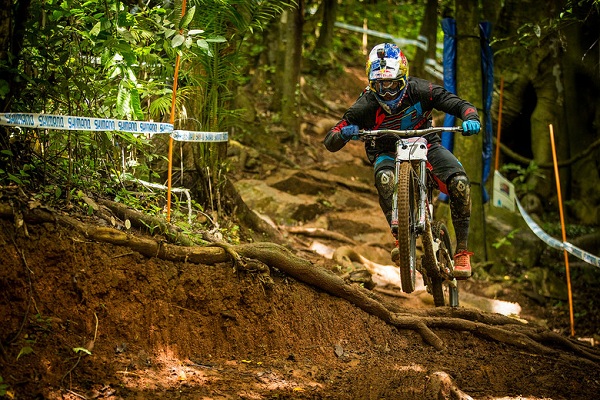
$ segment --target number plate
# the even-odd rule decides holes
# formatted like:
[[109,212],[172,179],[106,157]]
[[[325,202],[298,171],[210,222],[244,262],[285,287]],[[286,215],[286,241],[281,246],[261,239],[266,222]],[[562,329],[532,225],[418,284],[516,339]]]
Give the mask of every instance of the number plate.
[[414,160],[427,160],[427,140],[422,137],[415,137],[413,138],[400,139],[397,143],[397,160],[405,161]]

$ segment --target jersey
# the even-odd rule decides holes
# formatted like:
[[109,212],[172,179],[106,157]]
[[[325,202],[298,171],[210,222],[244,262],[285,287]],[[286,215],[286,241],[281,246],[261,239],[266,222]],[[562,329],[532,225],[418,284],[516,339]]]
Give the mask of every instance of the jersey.
[[[407,90],[399,105],[397,112],[389,114],[381,107],[374,92],[367,87],[357,100],[346,112],[340,121],[329,131],[324,140],[325,147],[332,152],[340,150],[347,143],[340,135],[341,128],[348,125],[356,125],[361,129],[392,129],[401,130],[426,128],[431,126],[431,117],[433,109],[453,115],[463,120],[480,120],[475,106],[448,91],[441,86],[419,78],[409,77]],[[369,160],[373,163],[378,154],[395,152],[395,139],[391,138],[387,140],[383,138],[378,140],[375,147],[366,146],[366,150]],[[432,143],[441,141],[437,134],[426,135],[428,142]]]

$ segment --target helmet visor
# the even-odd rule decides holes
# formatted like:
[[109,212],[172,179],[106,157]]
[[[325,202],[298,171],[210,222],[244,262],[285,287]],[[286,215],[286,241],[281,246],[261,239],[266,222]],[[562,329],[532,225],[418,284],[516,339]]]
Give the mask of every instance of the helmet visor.
[[371,88],[384,100],[392,100],[396,98],[402,91],[406,86],[406,79],[404,76],[403,78],[387,80],[377,80],[371,81]]

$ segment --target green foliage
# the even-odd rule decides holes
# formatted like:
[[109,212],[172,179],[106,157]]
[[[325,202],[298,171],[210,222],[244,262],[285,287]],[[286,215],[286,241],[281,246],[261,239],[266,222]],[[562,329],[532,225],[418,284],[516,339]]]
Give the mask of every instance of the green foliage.
[[[174,58],[177,50],[171,47],[169,36],[174,27],[179,26],[179,19],[173,12],[156,5],[128,9],[125,4],[112,1],[102,3],[55,0],[42,2],[34,0],[30,7],[31,18],[25,24],[24,45],[16,78],[19,88],[18,95],[12,101],[12,112],[42,112],[56,114],[144,120],[151,119],[162,120],[169,109],[164,106],[171,98],[171,91],[166,83],[173,73]],[[128,133],[47,130],[49,131],[11,129],[0,154],[0,182],[53,189],[52,193],[43,190],[39,198],[69,199],[74,187],[99,193],[111,180],[111,175],[129,171],[143,170],[144,162],[158,158],[151,152],[148,139]],[[185,17],[193,17],[193,9]]]
[[559,15],[559,18],[564,21],[573,20],[582,20],[589,17],[591,14],[596,13],[596,14],[600,13],[600,0],[568,0]]
[[[202,27],[207,40],[198,42],[198,48],[193,51],[193,56],[182,60],[182,70],[193,71],[183,78],[190,89],[190,104],[193,110],[194,120],[182,120],[191,129],[209,131],[222,131],[233,125],[238,113],[232,109],[232,100],[237,87],[243,84],[242,69],[247,66],[248,58],[242,55],[246,40],[259,32],[291,3],[290,1],[229,1],[191,0],[197,10],[190,25]],[[220,144],[195,144],[197,162],[196,167],[201,177],[201,191],[208,200],[206,206],[214,209],[221,209],[219,192],[223,184],[227,167],[223,159],[223,152]]]
[[9,385],[2,382],[4,382],[2,375],[1,377],[0,375],[0,396],[4,396],[7,395],[9,387]]
[[29,346],[25,346],[21,348],[16,358],[18,361],[19,359],[19,358],[25,355],[33,353],[33,348]]
[[[295,2],[272,0],[250,1],[226,0],[192,0],[182,16],[182,3],[125,3],[112,0],[97,2],[82,0],[33,0],[29,8],[29,17],[24,24],[23,44],[16,70],[10,70],[15,76],[16,90],[11,91],[8,81],[0,80],[0,96],[4,97],[11,93],[11,112],[37,112],[51,114],[162,121],[172,113],[174,66],[180,61],[175,111],[178,128],[223,132],[233,125],[236,115],[230,104],[237,86],[244,82],[239,69],[247,62],[240,52],[246,39],[260,36],[260,30]],[[72,203],[88,214],[93,210],[84,202],[80,192],[123,196],[126,185],[121,178],[127,174],[150,181],[161,179],[151,165],[166,158],[166,154],[157,154],[148,138],[128,133],[21,129],[17,128],[2,128],[0,159],[0,185],[13,184],[32,189],[37,200],[53,203]],[[222,148],[214,144],[199,144],[197,166],[213,207],[227,168],[222,159]],[[154,199],[153,207],[146,203],[144,209],[158,215],[164,213],[162,200]],[[8,72],[8,64],[1,64],[0,70]]]
[[520,228],[517,228],[508,233],[506,236],[499,239],[491,245],[497,249],[503,246],[510,246],[511,244],[511,240],[514,239],[515,234],[519,232]]
[[[407,1],[397,7],[397,12],[391,12],[392,8],[389,2],[350,2],[339,8],[337,21],[360,27],[366,22],[368,29],[379,32],[399,38],[415,39],[419,36],[420,25],[423,18],[424,7],[421,1]],[[334,35],[333,52],[341,58],[341,62],[356,65],[364,63],[366,57],[362,52],[362,33],[356,32],[349,32],[346,34]],[[378,43],[391,40],[374,36],[368,36],[367,50]],[[413,59],[416,49],[413,45],[406,45],[401,48],[409,59]],[[306,36],[308,58],[313,51],[315,47],[310,45],[314,40]]]
[[75,347],[77,348],[73,348],[73,350],[78,356],[85,355],[91,355],[92,353],[87,349],[83,347]]
[[549,14],[545,17],[540,18],[534,22],[528,22],[524,23],[518,27],[514,35],[503,37],[496,37],[492,42],[492,46],[496,49],[495,54],[498,55],[505,53],[513,54],[526,52],[542,44],[546,38],[557,35],[560,37],[564,34],[562,30],[566,27],[570,26],[573,22],[583,22],[600,13],[600,0],[568,0],[557,14]]
[[[567,240],[578,237],[590,234],[595,234],[598,230],[598,228],[591,226],[582,225],[574,224],[565,224],[565,233],[567,237]],[[560,223],[560,217],[557,215],[549,215],[548,219],[553,222],[544,222],[542,225],[542,229],[548,234],[554,237],[558,238],[562,238],[562,227]]]
[[533,188],[530,183],[530,179],[534,176],[544,178],[544,175],[540,171],[539,166],[532,160],[526,168],[516,164],[509,163],[504,165],[500,168],[500,172],[501,172],[510,179],[515,186],[515,191],[520,194],[530,192]]

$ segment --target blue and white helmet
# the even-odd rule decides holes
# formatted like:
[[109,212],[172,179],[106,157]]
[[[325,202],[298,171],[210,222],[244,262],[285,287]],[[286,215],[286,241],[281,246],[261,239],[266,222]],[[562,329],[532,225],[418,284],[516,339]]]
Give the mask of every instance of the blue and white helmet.
[[369,82],[369,87],[375,94],[380,104],[388,113],[395,113],[406,91],[408,83],[408,62],[404,54],[397,45],[389,43],[384,43],[374,46],[370,53],[366,65],[366,71]]

